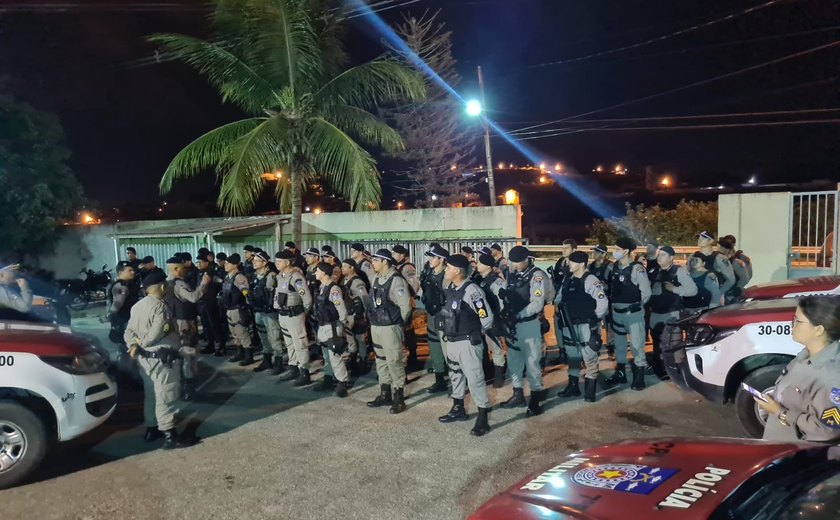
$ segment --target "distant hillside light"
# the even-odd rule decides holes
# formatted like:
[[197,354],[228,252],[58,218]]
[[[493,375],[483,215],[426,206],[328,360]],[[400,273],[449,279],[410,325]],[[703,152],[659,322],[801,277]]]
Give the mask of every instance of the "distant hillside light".
[[508,205],[513,205],[518,204],[519,200],[519,194],[516,190],[510,189],[505,192],[504,197],[504,203]]
[[672,184],[672,180],[670,176],[664,176],[660,181],[660,185],[665,188],[669,188]]
[[481,102],[475,99],[472,99],[466,102],[466,112],[469,116],[474,117],[481,115],[482,111],[482,107]]

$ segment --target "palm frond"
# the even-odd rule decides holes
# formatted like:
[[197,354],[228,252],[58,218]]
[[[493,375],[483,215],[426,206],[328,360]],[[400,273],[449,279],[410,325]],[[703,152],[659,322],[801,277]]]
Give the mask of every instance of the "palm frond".
[[312,118],[307,133],[308,148],[317,152],[312,154],[311,161],[314,168],[339,194],[348,199],[353,210],[369,209],[367,204],[371,203],[377,208],[381,200],[380,178],[373,157],[349,136],[339,128],[323,118]]
[[396,153],[404,150],[405,146],[403,140],[399,134],[385,122],[373,114],[363,109],[347,105],[329,107],[325,112],[324,117],[343,131],[355,137],[365,144],[375,146],[388,153]]
[[212,43],[188,36],[175,34],[159,34],[148,37],[149,41],[160,44],[162,48],[176,55],[178,59],[190,65],[209,80],[211,84],[219,90],[225,102],[229,101],[234,103],[250,114],[262,113],[263,109],[276,106],[275,94],[270,84],[252,68],[219,44]]
[[316,102],[322,106],[342,104],[366,108],[372,108],[384,104],[421,101],[425,96],[426,88],[422,75],[393,59],[382,58],[348,69],[332,79],[315,93]]
[[227,155],[229,147],[240,138],[256,128],[266,118],[251,118],[227,124],[210,131],[196,139],[185,147],[176,155],[167,168],[160,183],[160,189],[163,194],[170,191],[175,181],[188,178],[212,168],[217,168],[223,162]]

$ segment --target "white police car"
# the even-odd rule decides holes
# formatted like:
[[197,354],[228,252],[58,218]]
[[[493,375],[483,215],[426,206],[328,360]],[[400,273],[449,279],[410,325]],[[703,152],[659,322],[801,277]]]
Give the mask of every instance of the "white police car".
[[88,339],[71,333],[68,327],[48,324],[2,321],[0,325],[0,489],[15,485],[33,471],[43,460],[52,441],[62,442],[78,437],[105,422],[115,409],[117,397],[116,383],[106,374],[105,358]]

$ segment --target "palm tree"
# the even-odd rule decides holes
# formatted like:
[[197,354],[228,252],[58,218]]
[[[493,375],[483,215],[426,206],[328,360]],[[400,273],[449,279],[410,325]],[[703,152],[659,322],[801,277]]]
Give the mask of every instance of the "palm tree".
[[325,10],[322,0],[217,0],[212,22],[220,38],[210,42],[183,35],[161,34],[149,37],[163,48],[164,56],[185,62],[204,76],[219,91],[224,102],[234,103],[249,116],[244,119],[225,124],[197,138],[177,154],[163,175],[159,188],[166,194],[175,182],[212,169],[222,181],[217,203],[225,214],[240,215],[251,211],[266,185],[262,174],[281,170],[287,174],[277,183],[275,192],[282,212],[291,209],[294,240],[300,242],[302,190],[318,175],[336,192],[347,199],[354,211],[378,208],[382,196],[376,162],[363,145],[375,147],[387,152],[400,151],[404,146],[400,135],[370,111],[379,105],[418,100],[426,96],[422,77],[395,59],[385,56],[351,68],[344,67],[345,57],[341,45],[341,27],[338,11]]

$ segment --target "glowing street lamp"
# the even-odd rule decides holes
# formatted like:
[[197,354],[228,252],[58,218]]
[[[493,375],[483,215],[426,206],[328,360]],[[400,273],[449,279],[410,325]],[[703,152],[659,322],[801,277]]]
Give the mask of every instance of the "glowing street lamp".
[[672,179],[668,176],[664,176],[660,181],[660,185],[664,188],[669,188],[672,184]]
[[[487,177],[490,205],[495,207],[496,203],[495,187],[490,140],[490,126],[486,118],[482,116],[481,118],[484,129],[484,136],[485,154],[487,170]],[[466,106],[466,111],[469,116],[474,117],[478,117],[482,115],[484,105],[486,105],[483,74],[481,66],[477,66],[477,73],[480,91],[481,100],[472,99],[467,101]]]
[[519,194],[516,190],[510,189],[505,192],[504,197],[504,203],[508,205],[513,205],[518,204],[519,200]]
[[481,115],[482,111],[482,106],[481,102],[475,99],[470,99],[472,100],[467,101],[466,107],[466,111],[469,116],[474,117]]

